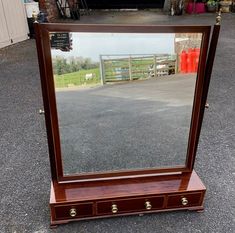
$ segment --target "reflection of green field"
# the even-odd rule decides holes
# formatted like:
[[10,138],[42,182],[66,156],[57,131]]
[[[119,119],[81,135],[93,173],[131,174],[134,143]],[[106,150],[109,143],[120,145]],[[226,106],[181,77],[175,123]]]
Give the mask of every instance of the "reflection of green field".
[[[99,68],[94,68],[96,69],[82,70],[81,70],[77,72],[69,73],[61,75],[54,75],[54,80],[56,89],[57,88],[63,88],[73,86],[90,85],[100,83],[100,77]],[[92,72],[92,78],[86,80],[86,74],[91,74]]]

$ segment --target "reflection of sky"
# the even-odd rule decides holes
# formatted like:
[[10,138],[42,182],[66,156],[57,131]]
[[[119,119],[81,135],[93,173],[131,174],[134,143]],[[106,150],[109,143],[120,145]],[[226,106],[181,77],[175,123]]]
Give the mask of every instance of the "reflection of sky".
[[125,54],[129,55],[140,54],[159,54],[166,53],[170,54],[174,53],[174,40],[175,34],[165,33],[166,34],[160,33],[151,34],[137,33],[72,33],[72,44],[73,49],[69,52],[63,52],[59,50],[52,50],[52,57],[57,56],[72,57],[70,56],[79,57],[83,57],[90,58],[94,61],[99,61],[99,55],[116,55]]

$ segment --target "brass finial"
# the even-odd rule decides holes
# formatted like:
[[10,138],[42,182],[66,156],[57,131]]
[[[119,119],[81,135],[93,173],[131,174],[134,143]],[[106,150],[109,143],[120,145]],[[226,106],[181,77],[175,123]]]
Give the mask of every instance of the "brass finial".
[[220,25],[221,23],[221,9],[219,9],[219,11],[216,17],[216,25]]
[[32,14],[32,18],[34,19],[34,23],[38,23],[37,19],[38,19],[36,11],[33,11]]

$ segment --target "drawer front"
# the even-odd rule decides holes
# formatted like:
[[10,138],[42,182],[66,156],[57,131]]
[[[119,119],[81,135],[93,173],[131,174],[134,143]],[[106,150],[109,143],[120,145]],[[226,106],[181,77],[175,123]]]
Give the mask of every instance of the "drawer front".
[[58,219],[77,218],[88,217],[93,215],[93,204],[91,203],[83,203],[81,204],[76,204],[62,205],[58,205],[54,207],[55,213],[55,218]]
[[145,211],[149,211],[163,208],[164,200],[164,196],[160,196],[154,197],[149,197],[138,198],[124,199],[114,200],[99,202],[97,202],[97,215],[108,214],[118,214],[132,212]]
[[196,192],[198,193],[193,193],[170,195],[168,197],[167,206],[168,208],[181,207],[185,207],[196,206],[201,204],[201,200],[202,194],[201,192]]

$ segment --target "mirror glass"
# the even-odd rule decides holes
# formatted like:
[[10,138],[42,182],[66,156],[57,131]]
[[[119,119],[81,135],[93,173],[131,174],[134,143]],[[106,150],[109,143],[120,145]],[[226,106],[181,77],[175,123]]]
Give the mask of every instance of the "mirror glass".
[[70,33],[52,32],[50,36],[51,50],[61,145],[61,149],[64,175],[71,175],[88,172],[102,172],[132,169],[142,169],[185,166],[195,87],[202,35],[201,33],[96,33],[78,32]]

